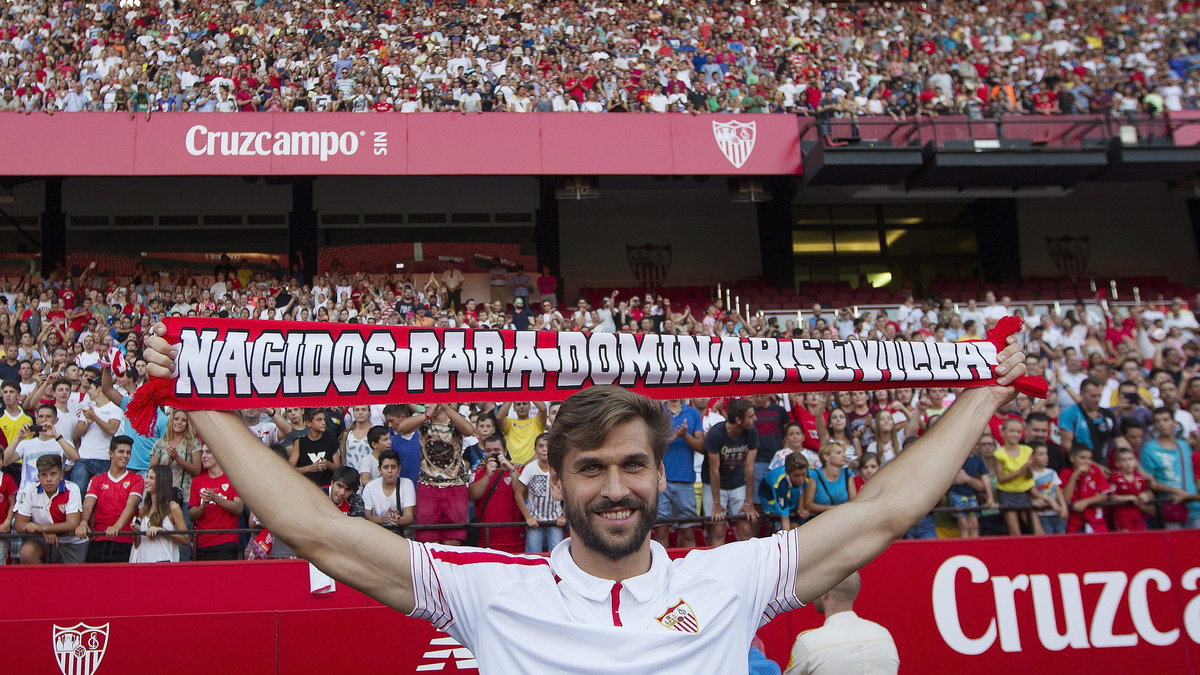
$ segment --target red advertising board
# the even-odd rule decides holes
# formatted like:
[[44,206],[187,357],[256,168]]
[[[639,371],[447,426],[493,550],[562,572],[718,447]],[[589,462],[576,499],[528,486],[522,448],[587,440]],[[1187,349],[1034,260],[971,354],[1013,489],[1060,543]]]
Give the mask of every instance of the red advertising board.
[[[1132,534],[1011,538],[897,543],[863,570],[863,589],[855,608],[860,615],[885,625],[897,640],[903,672],[1008,672],[1021,671],[1200,673],[1200,531]],[[63,662],[82,675],[167,670],[208,671],[235,668],[240,672],[418,671],[471,671],[477,667],[473,655],[450,637],[372,601],[342,584],[331,595],[310,595],[307,563],[302,561],[0,568],[5,600],[0,629],[7,646],[5,664],[12,672],[55,673]],[[808,607],[782,615],[760,631],[770,657],[786,667],[794,635],[819,625],[822,618]]]
[[0,119],[0,156],[6,157],[6,175],[182,176],[189,175],[788,175],[801,173],[799,126],[794,116],[757,114],[733,115],[636,114],[602,115],[551,113],[466,115],[455,113],[400,114],[292,113],[219,114],[203,113],[168,113],[146,118],[116,113],[83,113],[53,115],[7,115]]

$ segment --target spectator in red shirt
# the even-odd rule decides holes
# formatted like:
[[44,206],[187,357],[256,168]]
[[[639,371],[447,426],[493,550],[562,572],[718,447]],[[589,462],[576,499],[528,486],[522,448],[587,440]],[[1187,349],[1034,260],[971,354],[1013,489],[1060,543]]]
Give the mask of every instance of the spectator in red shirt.
[[[503,436],[497,434],[483,440],[483,448],[487,461],[475,470],[474,479],[469,489],[469,499],[475,503],[476,520],[483,523],[508,522],[522,522],[524,518],[516,505],[515,493],[512,485],[519,475],[519,468],[511,463]],[[521,535],[523,528],[513,527],[493,527],[478,534],[479,545],[519,554],[525,550]]]
[[118,532],[127,528],[136,512],[144,491],[144,482],[142,477],[127,470],[132,451],[133,441],[129,436],[119,435],[112,438],[109,451],[109,471],[91,478],[84,500],[82,519],[75,532],[76,538],[85,539],[89,530],[105,532],[94,537],[88,547],[87,562],[128,562],[132,547],[132,535],[118,536]]
[[[1064,486],[1063,492],[1067,499],[1070,507],[1066,532],[1071,533],[1086,531],[1098,533],[1109,531],[1104,515],[1104,508],[1095,505],[1106,500],[1112,489],[1099,467],[1094,464],[1092,449],[1082,445],[1075,445],[1070,452],[1071,467],[1064,468],[1060,473]],[[1086,525],[1091,530],[1085,530]]]
[[1139,471],[1136,456],[1133,450],[1128,448],[1118,448],[1114,454],[1114,459],[1118,469],[1111,474],[1111,482],[1114,489],[1113,501],[1124,503],[1112,508],[1115,526],[1118,531],[1127,532],[1137,532],[1144,531],[1146,527],[1143,511],[1155,496],[1150,489],[1150,479]]
[[[189,504],[189,514],[193,523],[193,528],[199,530],[235,529],[243,510],[243,503],[236,490],[226,476],[208,446],[204,445],[201,450],[201,462],[202,472],[192,480]],[[237,534],[212,534],[197,536],[196,560],[238,560]]]
[[[8,533],[12,529],[13,519],[15,511],[15,500],[18,486],[14,478],[8,473],[0,473],[0,533]],[[0,566],[7,563],[9,547],[9,540],[3,538],[0,542]]]

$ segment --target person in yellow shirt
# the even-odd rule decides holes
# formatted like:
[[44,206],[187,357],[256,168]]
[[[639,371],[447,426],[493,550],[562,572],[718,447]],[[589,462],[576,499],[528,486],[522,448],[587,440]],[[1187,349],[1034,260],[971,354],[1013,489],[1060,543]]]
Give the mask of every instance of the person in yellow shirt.
[[993,458],[996,462],[997,490],[996,495],[1009,535],[1021,536],[1021,520],[1028,522],[1034,534],[1044,534],[1039,519],[1035,517],[1030,517],[1032,502],[1029,492],[1034,486],[1033,469],[1031,459],[1034,451],[1031,447],[1020,443],[1023,432],[1023,423],[1017,419],[1010,419],[1001,426],[1001,433],[1005,444],[994,451]]
[[[527,401],[520,401],[515,403],[509,402],[504,403],[497,412],[496,416],[505,439],[511,460],[514,464],[523,465],[532,460],[535,454],[535,442],[537,437],[547,430],[547,408],[544,402],[538,400],[532,404],[537,408],[537,416],[531,416],[531,403]],[[515,410],[516,418],[508,417],[510,409]]]
[[32,424],[32,418],[20,407],[20,387],[18,382],[6,380],[0,388],[5,409],[3,414],[0,418],[0,429],[8,443],[15,444],[20,437],[22,429],[27,425]]

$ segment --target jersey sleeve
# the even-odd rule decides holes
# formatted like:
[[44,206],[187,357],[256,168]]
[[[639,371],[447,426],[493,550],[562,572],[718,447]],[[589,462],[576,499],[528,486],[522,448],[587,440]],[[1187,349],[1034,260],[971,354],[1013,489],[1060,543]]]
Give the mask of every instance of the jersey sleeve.
[[91,476],[85,496],[85,498],[90,497],[98,500],[100,490],[96,481],[104,476],[102,475]]
[[398,487],[399,492],[397,501],[399,510],[416,505],[416,500],[415,487],[411,480],[400,477]]
[[130,495],[137,495],[139,498],[142,497],[145,491],[145,484],[144,480],[141,476],[134,474],[134,478],[131,482],[131,486]]
[[16,500],[16,513],[22,516],[31,517],[32,513],[31,501],[33,492],[36,488],[36,484],[31,484],[24,489],[20,499]]
[[536,460],[531,462],[523,467],[518,478],[519,482],[520,482],[527,487],[532,480],[534,473],[534,468],[536,465]]
[[68,482],[67,485],[68,495],[68,499],[65,513],[69,515],[73,513],[82,512],[82,501],[77,486]]
[[798,548],[796,530],[777,533],[773,536],[733,543],[717,548],[690,554],[682,563],[687,566],[695,565],[693,572],[722,579],[742,600],[738,608],[740,613],[739,621],[749,632],[747,639],[761,626],[774,619],[777,615],[804,606],[795,594],[795,581],[798,570]]
[[408,616],[429,621],[436,629],[446,631],[470,649],[475,640],[478,622],[497,589],[536,566],[544,566],[545,574],[551,574],[548,559],[541,556],[518,556],[485,549],[446,546],[410,541],[410,561],[414,598],[414,609]]

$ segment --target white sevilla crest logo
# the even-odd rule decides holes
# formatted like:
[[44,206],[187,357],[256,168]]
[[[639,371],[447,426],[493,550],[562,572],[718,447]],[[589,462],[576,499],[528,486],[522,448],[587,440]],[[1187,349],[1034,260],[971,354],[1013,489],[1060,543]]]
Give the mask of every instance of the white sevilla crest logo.
[[754,148],[756,137],[756,122],[742,122],[732,121],[723,123],[712,121],[713,136],[719,148],[728,161],[736,168],[740,169],[749,158]]
[[110,624],[106,623],[100,626],[90,626],[81,622],[71,627],[63,627],[53,624],[53,646],[56,660],[63,675],[92,675],[100,665],[106,651]]

